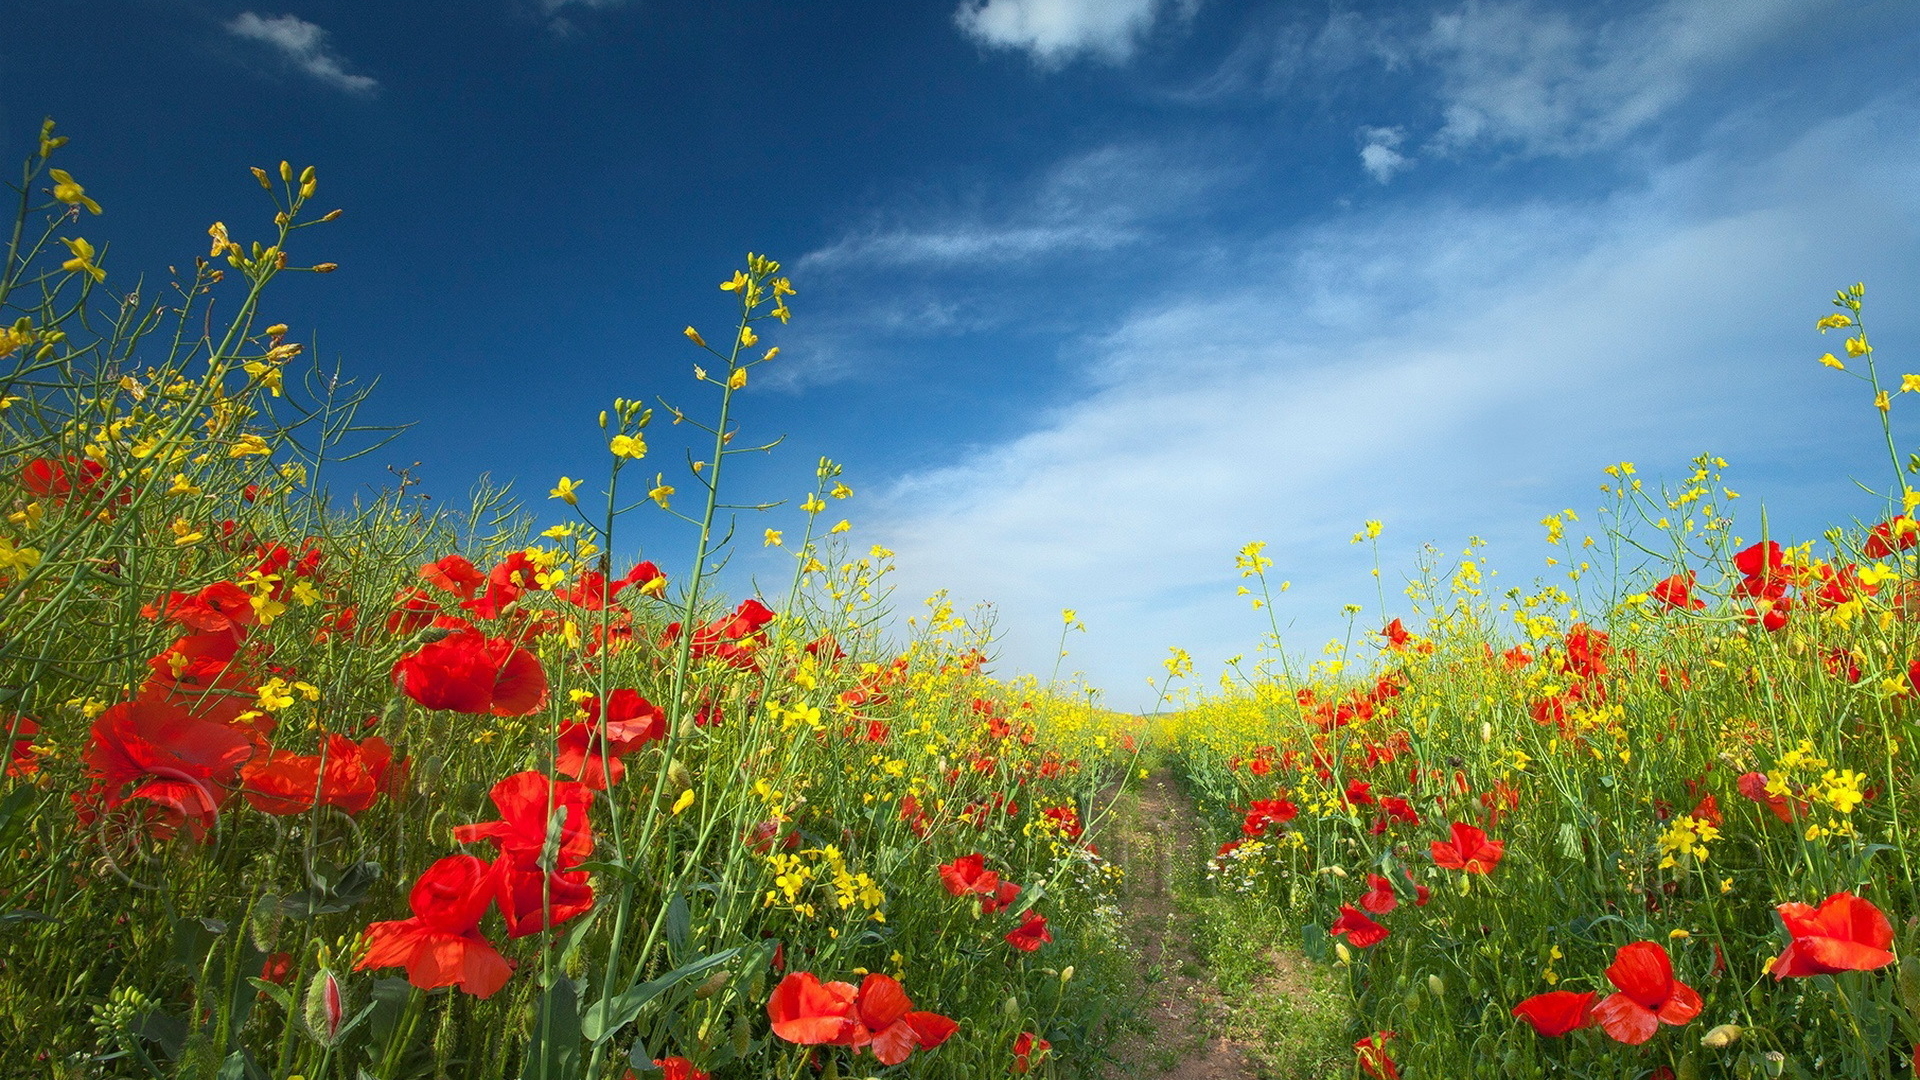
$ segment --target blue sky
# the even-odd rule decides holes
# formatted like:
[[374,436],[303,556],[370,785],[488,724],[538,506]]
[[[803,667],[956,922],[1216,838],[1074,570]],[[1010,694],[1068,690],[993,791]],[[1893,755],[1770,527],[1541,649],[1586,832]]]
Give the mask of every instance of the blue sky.
[[[1314,653],[1355,601],[1383,620],[1355,528],[1379,518],[1388,607],[1426,542],[1451,555],[1477,534],[1509,586],[1543,573],[1540,518],[1596,503],[1602,465],[1632,459],[1647,478],[1678,477],[1702,450],[1726,455],[1745,519],[1800,538],[1880,510],[1852,481],[1879,475],[1870,407],[1856,384],[1813,363],[1827,342],[1811,329],[1835,287],[1864,279],[1882,362],[1909,368],[1920,320],[1920,10],[1904,0],[1234,4],[1216,0],[982,0],[929,4],[499,0],[393,5],[333,1],[99,0],[74,19],[17,19],[0,45],[0,142],[23,154],[45,113],[75,138],[64,163],[109,209],[90,229],[120,281],[190,259],[216,218],[245,240],[265,223],[246,165],[317,165],[323,202],[348,214],[302,241],[340,272],[291,282],[271,312],[358,376],[381,378],[376,417],[417,424],[381,460],[420,466],[428,489],[454,501],[483,470],[532,494],[600,466],[595,414],[614,395],[693,399],[681,326],[726,321],[721,281],[748,249],[785,259],[800,292],[778,365],[746,395],[745,429],[789,441],[737,473],[742,501],[797,497],[822,453],[847,464],[855,539],[898,551],[902,611],[936,588],[996,605],[1003,671],[1051,669],[1060,608],[1087,622],[1067,662],[1131,707],[1171,644],[1209,665],[1250,648],[1265,622],[1235,596],[1234,551],[1259,538],[1293,587],[1279,614],[1292,642]],[[757,550],[735,564],[735,591],[783,570]],[[645,524],[647,552],[672,556],[679,534],[666,521]],[[662,430],[657,468],[681,459]]]

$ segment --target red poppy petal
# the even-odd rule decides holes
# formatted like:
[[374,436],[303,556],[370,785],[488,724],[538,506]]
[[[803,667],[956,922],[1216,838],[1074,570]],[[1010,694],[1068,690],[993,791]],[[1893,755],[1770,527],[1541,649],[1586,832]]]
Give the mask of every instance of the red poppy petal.
[[859,989],[856,1008],[859,1019],[873,1032],[880,1032],[891,1027],[912,1009],[912,1003],[897,980],[878,972],[867,975]]
[[1659,1024],[1655,1013],[1639,1005],[1623,993],[1615,993],[1604,1000],[1592,1010],[1594,1018],[1613,1039],[1629,1045],[1640,1045],[1650,1040],[1656,1032]]
[[1607,978],[1621,991],[1647,1010],[1658,1009],[1666,1000],[1673,986],[1671,960],[1663,947],[1653,942],[1636,942],[1619,948],[1613,964],[1606,969]]
[[909,1012],[904,1018],[905,1022],[911,1026],[917,1035],[922,1048],[931,1049],[940,1045],[959,1029],[959,1023],[943,1015],[927,1011]]

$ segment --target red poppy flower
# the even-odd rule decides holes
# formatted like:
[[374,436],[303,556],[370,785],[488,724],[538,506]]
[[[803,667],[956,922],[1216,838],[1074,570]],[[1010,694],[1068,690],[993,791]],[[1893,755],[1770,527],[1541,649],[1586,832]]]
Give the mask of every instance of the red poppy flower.
[[1669,607],[1692,610],[1704,609],[1706,605],[1704,601],[1694,597],[1692,591],[1696,582],[1696,575],[1691,572],[1684,575],[1674,575],[1657,582],[1650,590],[1651,596]]
[[1894,962],[1895,957],[1887,950],[1894,937],[1888,918],[1870,902],[1844,891],[1829,896],[1817,909],[1798,902],[1780,904],[1776,908],[1793,939],[1770,968],[1776,980],[1854,970],[1873,970]]
[[426,645],[397,661],[392,670],[392,681],[414,700],[429,709],[445,709],[461,713],[523,716],[538,709],[547,699],[547,679],[536,656],[505,638],[488,638],[476,629],[464,629]]
[[1399,903],[1390,879],[1377,874],[1369,873],[1366,879],[1368,890],[1359,900],[1360,906],[1370,912],[1377,914],[1385,914],[1395,909]]
[[1741,775],[1737,781],[1737,787],[1742,795],[1765,806],[1783,822],[1792,823],[1797,815],[1794,801],[1769,791],[1769,779],[1765,773],[1750,772]]
[[1472,873],[1489,874],[1504,855],[1504,840],[1488,840],[1484,831],[1472,826],[1456,822],[1451,824],[1452,838],[1450,842],[1430,841],[1430,850],[1435,863],[1442,868],[1461,870]]
[[302,815],[313,807],[319,782],[320,757],[276,750],[265,756],[256,756],[247,763],[241,774],[242,793],[247,802],[261,812],[278,816]]
[[1367,1076],[1380,1080],[1400,1080],[1396,1064],[1385,1049],[1385,1044],[1396,1036],[1394,1032],[1382,1030],[1355,1042],[1354,1046],[1361,1069]]
[[1752,545],[1734,556],[1735,569],[1744,577],[1735,588],[1740,594],[1757,599],[1777,599],[1783,596],[1790,584],[1781,545],[1773,541],[1766,541]]
[[1021,1032],[1014,1040],[1012,1051],[1013,1058],[1011,1071],[1017,1074],[1027,1074],[1034,1064],[1042,1062],[1052,1047],[1049,1041],[1029,1032]]
[[1699,1014],[1703,1005],[1697,992],[1673,977],[1671,960],[1664,948],[1656,942],[1637,942],[1621,947],[1605,974],[1618,990],[1593,1008],[1593,1016],[1610,1037],[1629,1045],[1639,1045],[1651,1039],[1662,1023],[1681,1027]]
[[188,825],[197,838],[217,822],[218,811],[235,784],[240,767],[255,753],[251,740],[225,723],[191,715],[181,703],[142,701],[112,706],[94,721],[83,757],[94,785],[87,798],[110,810],[134,799],[152,802]]
[[610,694],[604,724],[600,723],[601,707],[597,697],[589,696],[579,703],[587,715],[586,722],[570,721],[562,725],[556,745],[555,769],[600,791],[622,779],[625,768],[620,758],[650,742],[664,739],[667,733],[666,712],[632,689],[617,689]]
[[[52,498],[56,505],[64,504],[73,493],[87,494],[103,483],[105,469],[98,461],[69,455],[61,459],[43,458],[29,459],[21,469],[20,484],[36,496]],[[123,504],[130,501],[131,492],[123,491],[119,498]]]
[[1595,992],[1554,991],[1533,996],[1513,1007],[1511,1014],[1528,1022],[1539,1035],[1546,1037],[1561,1037],[1573,1030],[1589,1026],[1595,1022],[1592,1013],[1593,1000],[1596,996]]
[[931,1049],[945,1042],[958,1028],[958,1022],[937,1013],[912,1010],[912,1003],[897,980],[885,974],[871,973],[865,977],[856,995],[853,1022],[838,1041],[843,1045],[866,1046],[883,1065],[896,1065],[905,1061],[915,1049]]
[[11,741],[4,773],[7,777],[26,776],[39,772],[39,759],[33,748],[34,737],[40,730],[38,723],[30,718],[18,717],[10,720],[0,720],[0,727],[11,727]]
[[853,1008],[857,990],[850,984],[836,981],[823,984],[813,973],[795,972],[786,975],[771,994],[767,1007],[773,1033],[783,1040],[801,1045],[821,1045],[837,1042],[854,1022]]
[[1328,928],[1328,933],[1333,936],[1346,935],[1349,942],[1357,948],[1368,948],[1386,939],[1390,934],[1389,930],[1352,905],[1341,905],[1339,917]]
[[550,784],[545,774],[533,770],[504,777],[491,788],[490,797],[500,814],[499,820],[454,827],[453,836],[458,843],[473,843],[488,838],[519,867],[539,869],[553,811],[562,811],[557,865],[551,869],[568,870],[592,853],[595,844],[587,814],[593,793],[584,784],[562,781]]
[[[170,592],[164,608],[165,617],[194,631],[206,633],[231,633],[238,639],[259,619],[250,594],[233,582],[221,581],[209,585],[192,595],[180,592]],[[153,609],[143,607],[143,612],[152,615]]]
[[1252,800],[1243,823],[1243,834],[1249,837],[1257,837],[1267,832],[1272,825],[1283,824],[1294,819],[1298,813],[1297,807],[1290,801],[1280,796],[1272,799]]
[[1001,884],[997,872],[985,870],[985,855],[977,853],[956,858],[953,862],[941,865],[938,869],[943,885],[950,894],[957,897],[972,894],[993,895]]
[[290,976],[292,969],[292,953],[284,951],[269,954],[264,960],[259,976],[261,980],[278,985],[284,985]]
[[1397,796],[1385,796],[1380,799],[1378,803],[1380,809],[1386,818],[1418,826],[1421,822],[1421,818],[1406,798]]
[[[675,1056],[662,1059],[653,1059],[653,1063],[662,1074],[657,1080],[711,1080],[710,1073],[697,1069],[689,1059]],[[638,1080],[634,1072],[628,1069],[622,1080]]]
[[596,898],[587,871],[544,872],[538,868],[519,865],[511,856],[502,854],[497,860],[494,868],[500,879],[498,899],[502,914],[507,921],[510,938],[520,938],[562,923],[592,909]]
[[420,578],[427,583],[457,596],[463,601],[472,599],[478,587],[488,579],[465,557],[455,554],[421,566],[419,572]]
[[1883,558],[1899,550],[1910,548],[1920,541],[1920,526],[1904,515],[1898,515],[1888,521],[1880,523],[1872,527],[1862,549],[1865,556],[1873,559]]
[[1022,890],[1020,886],[1010,881],[1001,881],[992,896],[980,901],[983,914],[995,914],[1008,908],[1017,900]]
[[1413,637],[1400,618],[1395,617],[1378,633],[1387,640],[1387,647],[1392,650],[1400,650],[1406,647]]
[[1042,818],[1056,825],[1064,835],[1071,839],[1078,839],[1083,833],[1083,828],[1076,808],[1072,806],[1057,806],[1041,810]]
[[405,965],[410,983],[423,990],[458,984],[463,991],[485,999],[500,989],[511,975],[512,966],[479,931],[478,925],[495,898],[498,882],[494,867],[471,855],[450,855],[439,860],[418,878],[409,896],[413,919],[372,923],[366,931],[370,946],[355,970]]
[[1004,935],[1004,940],[1016,949],[1026,952],[1036,952],[1045,944],[1053,940],[1044,918],[1035,911],[1029,910],[1020,926]]

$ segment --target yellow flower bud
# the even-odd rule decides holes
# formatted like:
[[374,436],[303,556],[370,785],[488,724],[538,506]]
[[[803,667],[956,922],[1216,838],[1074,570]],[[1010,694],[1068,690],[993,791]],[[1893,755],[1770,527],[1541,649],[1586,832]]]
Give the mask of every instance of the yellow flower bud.
[[705,347],[706,343],[697,330],[693,326],[689,326],[684,329],[683,334],[694,343],[699,346]]

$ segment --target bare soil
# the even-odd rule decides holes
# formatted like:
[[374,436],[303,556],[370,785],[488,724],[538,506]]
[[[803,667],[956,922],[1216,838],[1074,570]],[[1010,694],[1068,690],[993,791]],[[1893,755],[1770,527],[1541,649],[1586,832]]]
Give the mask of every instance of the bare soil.
[[1138,787],[1137,795],[1118,817],[1116,859],[1126,869],[1125,906],[1132,941],[1137,945],[1139,1008],[1145,1030],[1128,1033],[1112,1050],[1118,1062],[1107,1070],[1109,1080],[1256,1080],[1262,1076],[1248,1052],[1250,1045],[1227,1035],[1229,1003],[1222,1000],[1188,932],[1187,916],[1178,910],[1173,886],[1178,873],[1190,873],[1210,855],[1198,830],[1194,807],[1165,770],[1150,774]]

